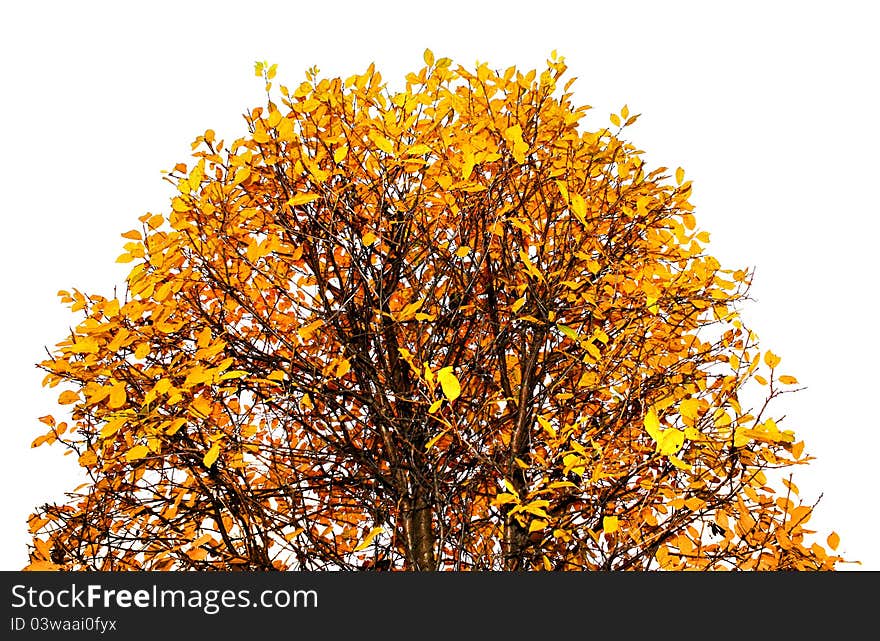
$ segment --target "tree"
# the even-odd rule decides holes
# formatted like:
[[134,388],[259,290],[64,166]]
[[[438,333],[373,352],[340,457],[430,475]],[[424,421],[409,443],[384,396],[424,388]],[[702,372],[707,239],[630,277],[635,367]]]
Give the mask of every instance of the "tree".
[[426,50],[424,69],[407,75],[405,90],[392,94],[373,66],[347,79],[322,79],[313,67],[295,90],[280,86],[280,105],[271,97],[275,65],[256,64],[266,84],[267,104],[246,114],[249,134],[227,146],[210,129],[195,140],[192,166],[177,164],[167,177],[178,188],[167,214],[144,214],[141,229],[129,231],[120,262],[134,264],[121,297],[61,291],[62,300],[85,317],[41,366],[74,425],[42,417],[49,430],[34,444],[58,442],[75,452],[90,481],[59,505],[45,505],[30,517],[32,568],[131,569],[833,569],[840,561],[804,529],[812,510],[782,471],[810,460],[796,436],[769,413],[776,398],[797,386],[737,316],[752,277],[748,270],[727,270],[703,251],[709,235],[697,229],[683,170],[650,169],[621,132],[638,118],[625,107],[611,118],[612,128],[586,132],[581,121],[589,106],[573,106],[563,60],[554,54],[543,72],[456,67]]

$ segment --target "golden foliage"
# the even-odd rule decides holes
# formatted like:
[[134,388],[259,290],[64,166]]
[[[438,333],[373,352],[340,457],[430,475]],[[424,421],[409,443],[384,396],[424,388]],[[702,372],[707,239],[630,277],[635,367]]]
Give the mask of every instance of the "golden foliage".
[[[62,300],[85,317],[42,365],[47,386],[64,385],[58,402],[71,408],[75,430],[44,416],[49,431],[34,444],[59,442],[77,452],[92,481],[63,505],[47,505],[31,517],[33,568],[100,569],[350,569],[379,561],[397,569],[832,569],[840,559],[807,538],[811,507],[771,485],[766,472],[806,462],[802,443],[768,416],[768,402],[744,409],[743,386],[764,380],[767,402],[798,380],[774,373],[780,357],[764,351],[736,314],[750,283],[747,271],[725,269],[703,250],[709,234],[697,229],[683,170],[650,169],[620,132],[636,120],[627,108],[611,117],[615,129],[586,130],[581,120],[589,107],[572,105],[563,59],[553,56],[543,72],[459,67],[426,51],[425,67],[406,76],[404,89],[390,92],[373,66],[345,80],[308,71],[306,81],[248,113],[249,135],[225,146],[210,129],[193,142],[194,164],[177,164],[168,176],[178,190],[165,213],[142,215],[140,229],[128,231],[120,261],[133,264],[122,298],[61,291]],[[271,93],[276,66],[258,62],[255,69]]]

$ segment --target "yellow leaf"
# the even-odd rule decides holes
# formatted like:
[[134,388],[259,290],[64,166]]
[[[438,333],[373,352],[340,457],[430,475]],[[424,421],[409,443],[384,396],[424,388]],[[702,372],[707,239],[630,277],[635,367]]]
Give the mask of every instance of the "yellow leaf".
[[355,552],[360,551],[368,547],[377,536],[383,532],[384,532],[384,528],[382,526],[378,526],[371,529],[364,539],[354,549]]
[[64,405],[75,403],[79,401],[79,394],[76,392],[68,390],[61,393],[58,398],[58,403]]
[[527,512],[536,516],[546,519],[550,518],[544,509],[548,502],[545,500],[537,500],[523,506],[522,507],[523,511]]
[[405,306],[399,313],[395,315],[397,321],[401,321],[410,320],[421,307],[424,303],[424,299],[411,303]]
[[603,531],[607,533],[613,533],[618,530],[619,526],[619,520],[617,516],[604,516],[603,519]]
[[661,431],[658,417],[653,407],[645,414],[644,423],[647,432],[656,443],[656,452],[666,455],[672,455],[678,452],[683,445],[685,437],[685,433],[677,428],[669,428]]
[[580,337],[578,333],[573,329],[561,323],[557,323],[557,328],[570,339],[576,342],[580,343]]
[[220,381],[239,378],[249,375],[247,371],[239,370],[232,370],[221,375],[218,380]]
[[735,429],[734,436],[734,447],[742,447],[748,444],[752,439],[750,435],[753,431],[743,427],[740,427]]
[[126,422],[126,417],[120,417],[112,420],[105,424],[100,433],[100,438],[108,438],[114,435]]
[[616,114],[611,114],[610,119],[612,123],[613,124],[617,127],[621,126],[621,122],[619,116]]
[[177,418],[170,422],[172,423],[166,428],[166,434],[172,435],[179,431],[182,426],[186,424],[186,419],[182,418]]
[[140,459],[147,455],[149,451],[148,447],[144,445],[138,445],[127,451],[125,457],[128,462]]
[[700,431],[693,427],[686,427],[684,431],[685,438],[689,440],[701,440],[702,434]]
[[370,246],[378,240],[378,236],[371,231],[367,231],[362,236],[361,240],[364,246]]
[[584,198],[579,194],[574,194],[571,198],[570,207],[572,211],[582,224],[586,224],[586,203]]
[[836,550],[839,545],[840,541],[840,537],[837,533],[832,531],[827,538],[827,542],[829,546],[832,550]]
[[678,408],[680,416],[694,419],[698,418],[699,400],[692,398],[688,398],[682,400],[679,404]]
[[382,151],[389,155],[393,153],[393,143],[385,137],[380,134],[376,132],[370,132],[369,137],[377,147]]
[[683,168],[680,167],[676,169],[675,176],[676,181],[677,185],[681,185],[684,181],[685,172],[684,172]]
[[463,257],[467,256],[471,249],[467,246],[461,246],[455,251],[455,255],[458,257]]
[[417,144],[410,147],[406,152],[410,155],[422,155],[427,154],[431,152],[431,148],[424,144]]
[[291,206],[295,206],[309,203],[314,201],[320,198],[320,196],[316,194],[312,193],[300,193],[291,198],[286,203]]
[[433,437],[426,443],[425,448],[426,450],[430,450],[447,432],[449,430],[444,430]]
[[522,296],[514,302],[511,308],[511,313],[515,313],[523,306],[526,301],[526,296]]
[[569,194],[567,184],[561,180],[556,180],[556,184],[564,200],[569,201]]
[[81,340],[78,340],[66,350],[71,353],[97,353],[99,350],[99,346],[97,342],[94,338],[85,338]]
[[528,145],[523,139],[523,132],[519,124],[506,128],[504,134],[505,138],[512,144],[512,152],[515,159],[518,163],[523,163],[525,160],[525,154],[528,150]]
[[776,367],[780,362],[781,358],[776,355],[771,351],[768,350],[764,356],[764,360],[767,365],[772,369]]
[[556,430],[548,420],[540,415],[536,417],[538,422],[544,430],[554,438],[556,437]]
[[343,358],[336,366],[335,374],[337,378],[341,378],[350,371],[351,367],[350,360]]
[[528,532],[531,533],[537,531],[544,530],[548,525],[548,521],[539,519],[536,519],[531,521]]
[[142,238],[141,232],[136,230],[131,230],[120,235],[124,238],[132,240],[141,240]]
[[333,156],[334,162],[339,163],[346,158],[348,151],[348,146],[344,145],[334,150]]
[[669,455],[677,453],[683,445],[684,441],[684,432],[676,428],[670,428],[662,431],[661,437],[657,442],[657,450],[660,454]]
[[504,137],[508,140],[512,142],[517,142],[522,141],[522,136],[523,134],[522,129],[519,124],[511,126],[505,129],[504,133]]
[[219,455],[220,451],[220,441],[215,441],[212,445],[208,451],[204,456],[202,461],[205,466],[209,468],[215,463]]
[[779,381],[783,384],[793,385],[798,383],[796,377],[788,375],[783,375],[779,377]]
[[464,161],[462,165],[462,177],[464,180],[468,180],[473,170],[475,164],[475,160],[473,152],[470,148],[464,151]]
[[233,181],[233,185],[237,185],[245,181],[250,175],[251,171],[247,168],[242,167],[238,169],[235,173]]
[[681,459],[674,455],[669,455],[669,461],[676,467],[690,472],[693,468],[693,466],[685,462]]
[[543,277],[541,273],[537,269],[531,261],[526,250],[519,250],[519,255],[526,268],[528,272],[539,280],[543,281]]
[[659,423],[659,419],[653,408],[646,413],[644,420],[644,425],[648,433],[655,441],[659,440],[660,434]]
[[281,119],[276,128],[279,139],[287,141],[293,140],[294,136],[294,132],[293,119],[285,117]]
[[451,365],[440,369],[437,373],[437,377],[440,383],[444,395],[449,401],[453,401],[460,396],[461,390],[460,384],[456,376],[453,374]]
[[432,66],[434,63],[434,54],[430,49],[426,48],[423,54],[423,58],[425,62],[428,67]]
[[155,384],[154,388],[157,394],[164,394],[168,392],[171,388],[172,384],[170,380],[166,378],[162,378]]
[[431,404],[428,410],[430,414],[436,413],[440,408],[443,402],[443,399],[438,399]]
[[107,404],[109,408],[116,409],[123,406],[127,398],[126,391],[126,387],[124,381],[113,385],[109,395],[109,399]]
[[573,471],[577,474],[582,475],[586,467],[582,464],[586,461],[580,456],[573,453],[568,453],[563,458],[564,473],[566,474],[570,471]]
[[724,427],[728,425],[733,421],[730,416],[723,408],[717,408],[713,416],[715,428],[719,428]]

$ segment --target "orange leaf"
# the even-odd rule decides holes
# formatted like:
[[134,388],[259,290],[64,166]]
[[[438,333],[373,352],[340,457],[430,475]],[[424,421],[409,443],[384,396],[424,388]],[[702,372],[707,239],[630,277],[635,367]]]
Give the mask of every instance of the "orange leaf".
[[50,561],[43,560],[39,560],[31,563],[22,569],[24,571],[57,571],[64,570],[64,566],[56,564]]
[[116,409],[121,407],[125,404],[127,396],[126,391],[126,387],[124,382],[120,382],[113,385],[110,392],[107,406],[112,409]]
[[827,542],[829,546],[832,550],[836,550],[838,548],[840,541],[839,535],[835,532],[831,532],[827,538]]
[[321,197],[317,194],[311,193],[300,193],[293,197],[288,200],[287,204],[291,206],[295,206],[309,203],[319,199]]
[[58,403],[64,405],[75,403],[80,400],[79,394],[76,392],[67,390],[61,393],[58,398]]

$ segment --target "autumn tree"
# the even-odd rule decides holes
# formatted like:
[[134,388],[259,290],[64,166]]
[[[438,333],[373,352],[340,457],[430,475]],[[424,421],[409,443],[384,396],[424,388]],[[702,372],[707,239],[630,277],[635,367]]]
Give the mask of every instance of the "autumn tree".
[[622,132],[638,118],[624,107],[607,128],[585,128],[586,106],[574,106],[563,59],[554,54],[543,71],[467,69],[425,51],[425,67],[407,75],[400,92],[387,88],[374,66],[345,80],[322,78],[313,67],[299,87],[272,89],[275,65],[256,64],[266,84],[267,103],[247,113],[248,135],[227,145],[210,129],[194,141],[192,164],[177,164],[167,176],[177,190],[166,213],[142,215],[117,261],[134,264],[119,297],[63,291],[61,299],[84,318],[40,365],[69,415],[69,422],[44,416],[48,431],[35,441],[73,449],[89,480],[60,504],[45,504],[30,517],[32,567],[72,569],[350,569],[459,570],[834,569],[837,534],[820,546],[805,527],[814,506],[801,500],[785,469],[808,461],[803,444],[773,413],[776,398],[797,385],[739,318],[752,272],[726,269],[704,251],[709,238],[696,224],[683,169],[650,168]]

